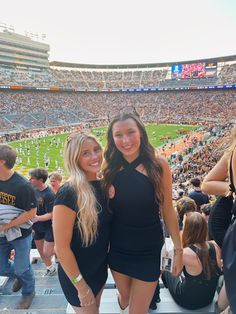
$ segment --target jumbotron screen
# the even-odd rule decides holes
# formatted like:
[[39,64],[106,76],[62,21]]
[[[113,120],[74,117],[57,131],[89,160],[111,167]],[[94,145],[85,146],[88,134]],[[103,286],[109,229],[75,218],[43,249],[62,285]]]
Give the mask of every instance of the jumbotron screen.
[[173,64],[171,67],[171,78],[174,79],[189,79],[198,78],[211,77],[215,77],[217,74],[217,63],[207,63],[202,63],[182,64]]

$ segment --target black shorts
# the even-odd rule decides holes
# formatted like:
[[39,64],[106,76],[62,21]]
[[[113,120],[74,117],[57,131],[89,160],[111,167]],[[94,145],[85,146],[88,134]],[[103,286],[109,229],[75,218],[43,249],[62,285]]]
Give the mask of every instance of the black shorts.
[[34,240],[41,240],[43,239],[48,242],[54,242],[53,232],[52,227],[50,227],[44,231],[38,231],[34,230]]

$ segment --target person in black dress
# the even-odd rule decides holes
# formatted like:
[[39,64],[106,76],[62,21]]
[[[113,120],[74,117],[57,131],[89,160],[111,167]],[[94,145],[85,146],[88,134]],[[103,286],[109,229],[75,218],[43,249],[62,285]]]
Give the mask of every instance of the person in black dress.
[[[203,192],[213,195],[220,196],[225,196],[229,194],[231,189],[236,187],[236,127],[231,132],[231,141],[228,147],[221,158],[213,168],[206,176],[203,181],[202,186]],[[227,268],[223,266],[224,273],[224,277],[225,281],[219,295],[218,304],[220,310],[223,310],[229,301],[232,313],[236,313],[236,291],[235,287],[236,271],[236,265],[235,260],[231,259],[227,266]],[[219,211],[216,218],[212,223],[211,229],[214,229],[215,239],[219,245],[223,243],[223,235],[225,235],[226,231],[229,226],[224,223],[226,223],[225,219],[222,219],[222,215]],[[235,221],[236,213],[236,201],[234,201],[234,205],[231,211],[233,215],[232,222]],[[225,265],[224,256],[225,249],[223,246],[222,251],[223,265]],[[230,187],[229,180],[229,176],[231,181],[231,185]],[[232,172],[230,175],[230,163]],[[224,212],[224,208],[222,208],[223,214]],[[236,238],[236,232],[235,234],[235,240]],[[235,198],[235,192],[234,195],[234,200]],[[221,221],[223,223],[218,223]],[[236,227],[234,230],[236,231]]]
[[138,116],[130,114],[121,114],[113,119],[108,129],[107,140],[107,147],[105,151],[104,182],[104,187],[109,199],[109,206],[113,214],[109,256],[109,265],[119,292],[118,297],[121,313],[140,314],[146,314],[157,284],[160,273],[160,254],[163,243],[163,235],[159,212],[160,208],[165,222],[176,249],[176,253],[173,273],[177,275],[182,270],[182,250],[176,213],[173,208],[172,201],[171,172],[166,159],[156,154],[155,150],[149,142],[145,128]]
[[208,305],[211,303],[214,297],[219,277],[221,273],[221,254],[220,249],[214,241],[207,241],[208,232],[206,219],[198,212],[190,212],[186,217],[186,218],[183,230],[182,240],[184,249],[183,252],[183,262],[184,266],[183,271],[183,276],[175,277],[170,273],[165,271],[162,275],[163,282],[168,289],[176,303],[185,308],[192,310],[199,309]]
[[58,273],[60,283],[67,300],[72,306],[76,313],[83,314],[98,314],[101,295],[107,278],[107,256],[110,231],[110,226],[111,214],[107,209],[107,203],[101,188],[100,183],[97,179],[97,174],[100,170],[102,159],[102,151],[101,147],[93,137],[83,134],[75,134],[70,136],[65,145],[64,157],[67,170],[69,176],[67,181],[59,190],[56,196],[53,212],[53,224],[55,243],[55,250],[59,260]]

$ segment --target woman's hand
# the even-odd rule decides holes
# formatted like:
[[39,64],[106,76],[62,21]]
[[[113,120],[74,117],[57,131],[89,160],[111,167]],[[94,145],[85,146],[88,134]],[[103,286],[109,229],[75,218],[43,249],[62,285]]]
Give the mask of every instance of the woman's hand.
[[36,216],[30,220],[34,223],[35,223],[39,221],[39,216],[38,215],[34,215]]
[[82,288],[84,289],[80,289],[80,291],[78,291],[78,296],[80,300],[80,304],[82,308],[83,307],[89,306],[95,303],[95,297],[92,291],[88,285],[84,285],[86,286]]
[[178,276],[182,272],[183,264],[183,252],[180,252],[176,251],[174,257],[174,263],[172,273],[173,276]]

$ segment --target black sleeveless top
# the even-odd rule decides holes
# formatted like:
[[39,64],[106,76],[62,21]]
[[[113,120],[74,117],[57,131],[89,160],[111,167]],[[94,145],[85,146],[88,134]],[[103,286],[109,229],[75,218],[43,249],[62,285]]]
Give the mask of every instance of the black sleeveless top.
[[[184,266],[183,271],[185,277],[179,285],[177,292],[177,298],[179,298],[179,304],[186,308],[191,309],[195,309],[207,306],[211,303],[213,299],[215,294],[216,288],[221,271],[217,264],[215,246],[209,242],[209,252],[210,260],[211,276],[209,280],[203,270],[200,274],[196,276],[190,275]],[[192,244],[189,248],[193,250],[197,255],[202,265],[202,250],[193,245]]]
[[[74,228],[71,243],[71,249],[73,252],[81,272],[85,280],[96,296],[104,285],[108,277],[107,268],[108,264],[107,257],[109,243],[111,220],[111,214],[107,209],[107,203],[99,181],[91,181],[90,184],[92,185],[97,201],[99,209],[98,218],[98,234],[95,243],[87,247],[83,247],[79,231],[76,223]],[[57,205],[64,205],[77,213],[79,209],[77,205],[77,195],[73,187],[65,183],[58,191],[54,204]],[[71,305],[79,307],[80,303],[77,290],[71,282],[71,281],[66,274],[60,264],[58,266],[58,275],[61,286],[67,300]]]
[[136,170],[137,166],[143,162],[139,156],[137,159],[130,163],[123,159],[122,163],[123,169],[118,172],[113,183],[115,194],[109,203],[113,214],[110,245],[109,260],[110,268],[116,271],[144,281],[156,281],[160,273],[160,253],[163,242],[163,234],[159,214],[159,204],[156,203],[155,198],[153,185],[147,176]]

